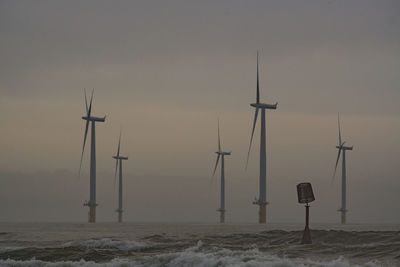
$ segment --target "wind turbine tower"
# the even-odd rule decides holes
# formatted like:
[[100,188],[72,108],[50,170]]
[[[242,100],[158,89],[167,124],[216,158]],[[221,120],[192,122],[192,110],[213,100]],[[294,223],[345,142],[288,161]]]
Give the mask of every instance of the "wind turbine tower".
[[337,211],[341,212],[341,222],[342,224],[346,224],[346,212],[348,211],[346,208],[346,151],[349,150],[353,150],[353,146],[349,147],[350,146],[344,146],[345,142],[342,142],[341,135],[341,131],[339,115],[338,113],[338,122],[339,140],[339,144],[335,147],[338,149],[338,153],[334,172],[333,177],[334,179],[336,172],[341,153],[341,151],[343,151],[342,156],[342,185],[341,204],[341,208]]
[[259,205],[259,223],[266,223],[266,205],[268,204],[266,194],[266,178],[267,174],[266,149],[266,126],[265,117],[266,109],[271,109],[275,110],[277,107],[277,102],[274,104],[270,104],[260,103],[259,75],[258,58],[258,50],[257,53],[257,81],[256,102],[249,105],[255,108],[255,112],[252,131],[249,147],[247,158],[246,167],[247,168],[251,147],[256,124],[258,115],[258,111],[261,110],[261,127],[260,150],[260,162],[259,185],[259,198],[254,200],[253,204]]
[[221,186],[220,191],[221,189],[220,196],[220,208],[216,211],[220,212],[220,223],[224,223],[225,221],[225,182],[224,161],[224,156],[231,155],[231,152],[223,152],[221,149],[220,135],[219,126],[219,119],[218,122],[218,151],[214,153],[218,154],[213,174],[214,177],[219,161],[220,157],[221,159]]
[[118,222],[121,223],[122,221],[122,215],[123,211],[122,206],[122,198],[123,194],[122,185],[122,161],[124,160],[128,160],[128,157],[121,156],[120,153],[120,148],[121,134],[120,134],[117,152],[117,155],[112,157],[117,160],[116,161],[115,172],[115,177],[114,182],[115,184],[116,179],[118,164],[119,162],[119,188],[118,205],[118,209],[115,211],[118,212]]
[[101,118],[92,116],[91,113],[92,109],[93,91],[92,92],[89,107],[88,106],[86,94],[86,89],[85,92],[85,96],[86,116],[81,117],[83,118],[81,119],[86,120],[86,124],[80,163],[79,174],[81,169],[83,156],[84,151],[88,132],[90,121],[91,123],[91,141],[90,164],[90,200],[83,205],[89,207],[89,211],[88,222],[91,223],[96,223],[96,206],[98,205],[96,202],[96,163],[95,140],[95,122],[105,122],[105,116]]

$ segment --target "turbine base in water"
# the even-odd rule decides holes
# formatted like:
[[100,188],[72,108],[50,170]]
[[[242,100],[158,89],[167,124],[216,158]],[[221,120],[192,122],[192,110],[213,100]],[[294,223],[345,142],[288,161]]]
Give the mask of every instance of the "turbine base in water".
[[225,223],[225,211],[220,211],[220,223]]
[[122,223],[122,211],[118,211],[118,222],[121,223]]
[[341,224],[346,224],[346,211],[341,211]]
[[266,208],[267,204],[265,203],[261,204],[259,204],[259,223],[261,224],[265,224],[266,222]]
[[89,215],[88,222],[91,223],[95,223],[96,221],[96,206],[89,206]]

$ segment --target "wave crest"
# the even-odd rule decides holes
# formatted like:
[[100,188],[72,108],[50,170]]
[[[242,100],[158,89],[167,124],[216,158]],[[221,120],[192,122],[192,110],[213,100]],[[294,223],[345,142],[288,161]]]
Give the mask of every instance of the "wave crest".
[[102,238],[104,239],[99,239],[81,240],[68,242],[63,244],[62,247],[83,247],[88,248],[111,249],[116,249],[125,251],[134,250],[138,250],[151,247],[152,245],[149,243],[145,242],[141,242],[133,240],[115,240],[108,238]]

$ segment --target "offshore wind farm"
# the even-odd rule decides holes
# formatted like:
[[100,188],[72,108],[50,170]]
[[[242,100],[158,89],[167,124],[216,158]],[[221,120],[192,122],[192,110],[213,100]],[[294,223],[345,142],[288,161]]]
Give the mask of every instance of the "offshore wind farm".
[[400,266],[399,162],[400,142],[399,70],[400,54],[400,4],[396,1],[226,1],[215,2],[193,1],[47,1],[39,0],[34,2],[5,0],[0,3],[0,96],[0,266],[347,266]]

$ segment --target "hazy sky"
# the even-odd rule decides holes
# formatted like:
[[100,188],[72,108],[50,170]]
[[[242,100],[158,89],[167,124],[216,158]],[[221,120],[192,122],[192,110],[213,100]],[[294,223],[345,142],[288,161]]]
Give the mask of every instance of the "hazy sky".
[[338,223],[340,214],[336,211],[340,204],[340,177],[331,183],[337,152],[337,112],[341,113],[343,129],[342,136],[355,149],[347,153],[349,222],[400,223],[400,141],[400,1],[318,1],[10,1],[0,0],[0,221],[87,221],[87,209],[81,204],[89,198],[89,145],[84,157],[82,178],[77,176],[85,123],[81,118],[85,112],[83,88],[95,88],[93,114],[99,116],[107,115],[106,123],[98,124],[96,129],[98,178],[98,221],[116,220],[117,191],[113,184],[114,159],[119,132],[122,127],[122,153],[130,157],[124,164],[125,181],[125,219],[132,221],[189,221],[212,222],[218,219],[219,174],[210,184],[217,145],[217,117],[221,120],[222,148],[233,153],[226,160],[226,191],[227,221],[256,222],[258,207],[251,204],[258,191],[259,126],[256,133],[248,171],[244,169],[254,110],[248,105],[255,101],[256,75],[256,50],[260,52],[261,100],[268,103],[279,102],[278,109],[267,113],[267,198],[271,204],[267,207],[268,220],[272,222],[303,222],[304,208],[298,204],[295,187],[298,182],[311,181],[316,197],[312,210],[312,221]]

